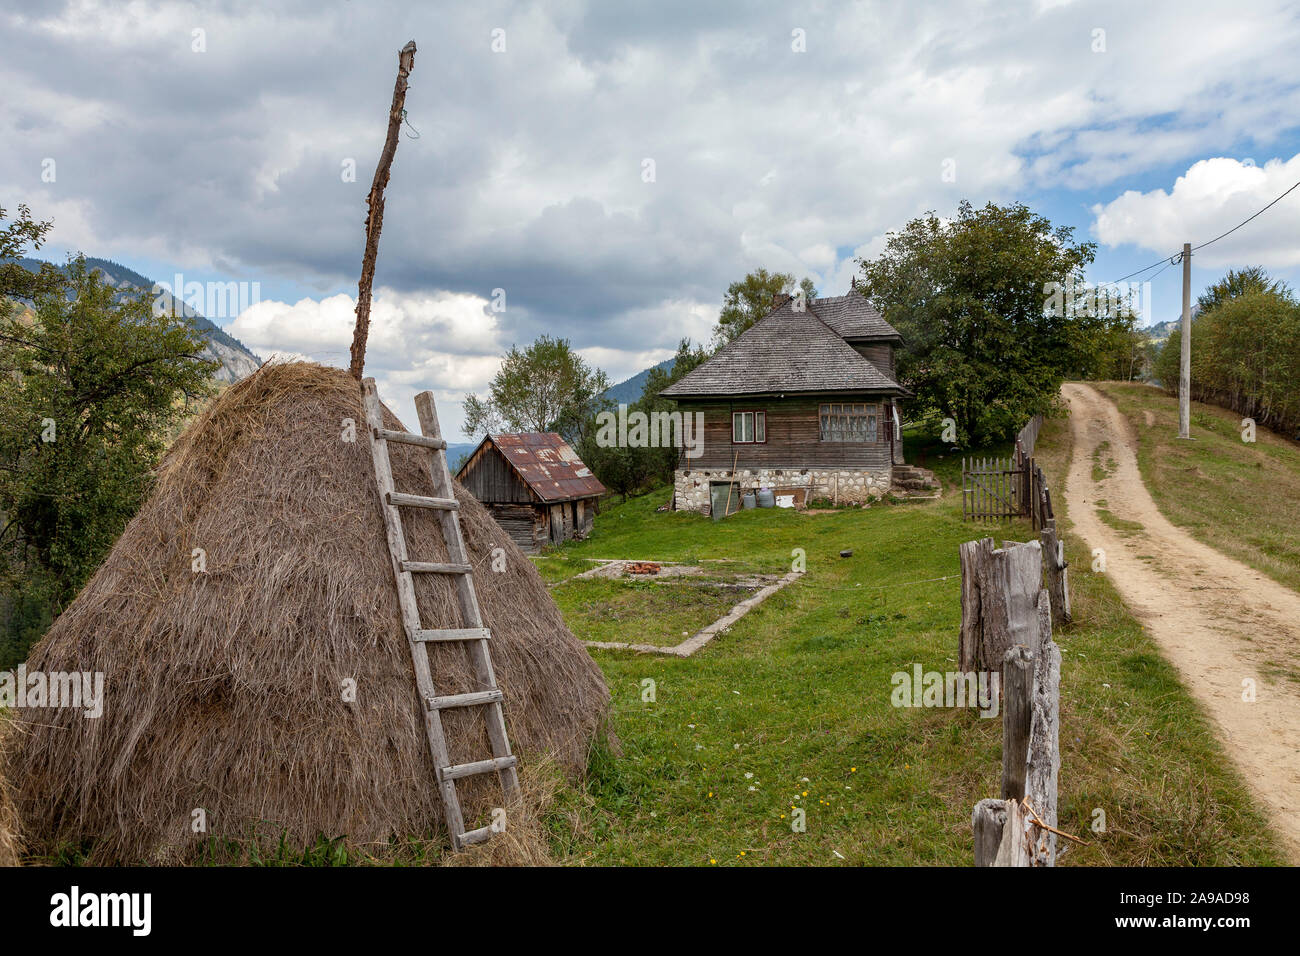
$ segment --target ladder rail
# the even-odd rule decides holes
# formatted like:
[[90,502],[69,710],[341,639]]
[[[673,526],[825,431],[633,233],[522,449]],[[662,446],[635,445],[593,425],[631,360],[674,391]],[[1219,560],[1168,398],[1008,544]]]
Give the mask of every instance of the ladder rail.
[[[503,696],[497,685],[489,649],[489,630],[484,626],[473,580],[473,571],[460,526],[458,508],[432,393],[425,391],[416,397],[422,435],[385,428],[374,378],[366,378],[361,386],[377,486],[404,629],[412,657],[418,693],[422,699],[426,732],[454,851],[487,839],[494,831],[490,826],[467,832],[455,780],[483,773],[498,773],[507,804],[515,800],[519,792],[516,756],[512,755],[504,719]],[[481,706],[492,751],[492,758],[452,765],[440,712],[446,707]],[[463,621],[461,627],[425,628],[422,623],[412,573],[433,573],[450,575]],[[429,645],[444,642],[465,643],[480,689],[466,694],[439,695],[435,689]],[[401,516],[401,507],[435,508],[447,556],[447,562],[411,561]],[[391,441],[424,448],[435,497],[402,493],[396,491],[389,445]]]
[[[407,636],[419,695],[424,699],[436,696],[429,657],[423,645],[409,638],[420,629],[417,600],[411,575],[400,566],[407,558],[407,549],[398,507],[388,502],[386,495],[395,489],[387,441],[375,431],[383,426],[381,407],[373,378],[366,378],[362,387],[365,411],[369,428],[372,456],[403,623]],[[435,776],[441,795],[454,849],[460,849],[460,834],[466,830],[454,781],[443,777],[441,768],[451,764],[439,710],[422,706],[426,735],[435,766]]]
[[[512,753],[505,724],[502,703],[498,701],[487,706],[486,721],[493,757],[502,760],[511,757]],[[444,510],[438,512],[449,561],[455,563],[469,563],[457,511]],[[455,576],[454,584],[466,627],[479,627],[483,625],[472,574]],[[429,450],[428,463],[435,496],[455,499],[454,487],[444,452]],[[489,688],[497,688],[488,640],[476,640],[469,643],[470,656],[479,684]],[[436,407],[432,392],[424,391],[416,396],[415,403],[422,434],[427,438],[437,440],[442,439]],[[506,803],[513,802],[520,795],[517,768],[512,764],[500,772]]]

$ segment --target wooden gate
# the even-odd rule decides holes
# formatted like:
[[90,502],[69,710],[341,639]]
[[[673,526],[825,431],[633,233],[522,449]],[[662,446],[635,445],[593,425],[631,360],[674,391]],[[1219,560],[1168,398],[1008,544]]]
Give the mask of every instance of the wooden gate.
[[1030,474],[1029,462],[1018,464],[1014,458],[962,459],[963,519],[1001,520],[1014,518],[1028,513],[1028,478]]

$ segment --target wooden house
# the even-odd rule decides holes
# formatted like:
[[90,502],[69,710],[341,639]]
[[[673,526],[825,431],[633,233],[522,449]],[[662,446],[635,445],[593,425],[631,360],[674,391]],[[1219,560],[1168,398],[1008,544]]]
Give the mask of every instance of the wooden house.
[[598,498],[606,490],[559,434],[533,432],[487,435],[458,471],[456,479],[489,509],[497,523],[525,552],[534,553],[547,544],[556,545],[567,539],[584,536],[591,528]]
[[[862,503],[890,492],[896,480],[895,469],[903,466],[899,401],[912,393],[895,381],[895,350],[902,339],[860,292],[852,289],[848,295],[802,301],[782,295],[768,314],[706,361],[660,394],[677,402],[679,411],[703,423],[703,440],[695,458],[684,447],[675,475],[674,508],[711,513],[729,499],[734,510],[742,492],[764,488],[803,502],[819,500],[840,504]],[[909,468],[908,482],[917,477]]]

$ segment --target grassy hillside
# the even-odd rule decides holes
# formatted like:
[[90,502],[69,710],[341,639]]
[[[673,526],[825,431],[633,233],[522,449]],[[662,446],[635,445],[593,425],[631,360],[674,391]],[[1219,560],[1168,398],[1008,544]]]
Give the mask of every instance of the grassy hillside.
[[[538,560],[547,580],[561,581],[590,567],[591,557],[717,562],[729,572],[789,570],[794,548],[806,551],[808,574],[752,612],[693,658],[682,660],[617,651],[594,651],[613,693],[613,720],[624,754],[597,753],[582,791],[564,791],[551,818],[556,852],[571,861],[598,864],[968,865],[971,859],[970,813],[977,799],[996,794],[1000,771],[1001,719],[981,719],[974,710],[904,709],[891,706],[892,675],[920,663],[927,670],[954,670],[960,609],[958,544],[984,534],[1017,541],[1031,537],[1026,523],[982,528],[961,522],[959,493],[934,502],[805,515],[783,510],[747,511],[719,523],[696,515],[655,513],[667,495],[659,492],[601,513],[591,538]],[[1070,540],[1077,622],[1058,637],[1064,653],[1060,827],[1090,841],[1065,853],[1061,864],[1194,865],[1280,862],[1278,847],[1185,690],[1102,577],[1091,574],[1077,541]],[[638,587],[638,615],[622,616],[590,589],[563,584],[552,591],[575,631],[592,639],[640,640],[662,615],[678,630],[688,629],[674,586]],[[1049,422],[1040,451],[1052,481],[1062,485],[1067,431]],[[959,461],[931,447],[926,458],[951,487]],[[794,807],[807,812],[807,832],[791,832]],[[1090,832],[1096,808],[1106,811],[1107,832]],[[642,699],[652,680],[656,700]]]
[[1120,383],[1093,383],[1112,400],[1131,423],[1138,438],[1138,462],[1144,481],[1163,515],[1197,539],[1257,569],[1285,585],[1300,591],[1300,445],[1264,429],[1258,429],[1254,444],[1242,441],[1241,416],[1209,404],[1192,403],[1191,442],[1178,439],[1178,400],[1148,386]]

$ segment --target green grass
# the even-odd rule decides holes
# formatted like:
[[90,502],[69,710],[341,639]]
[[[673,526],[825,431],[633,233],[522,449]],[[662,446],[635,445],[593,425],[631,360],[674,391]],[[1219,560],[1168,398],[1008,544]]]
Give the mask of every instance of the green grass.
[[1214,406],[1192,403],[1191,441],[1178,440],[1177,400],[1153,388],[1136,384],[1100,383],[1094,385],[1112,399],[1132,425],[1138,437],[1138,463],[1144,482],[1164,517],[1204,543],[1247,564],[1287,586],[1300,589],[1300,446],[1260,427],[1254,444],[1242,441],[1241,416]]
[[[594,864],[707,865],[970,864],[973,803],[998,791],[1002,720],[981,719],[974,711],[891,707],[892,675],[920,662],[926,670],[954,670],[960,610],[958,544],[979,535],[1023,541],[1032,535],[1026,523],[981,527],[961,522],[959,493],[951,492],[961,456],[923,445],[912,449],[943,477],[950,495],[938,502],[875,506],[810,516],[783,510],[754,510],[715,523],[699,515],[654,513],[663,495],[633,500],[600,514],[590,539],[564,547],[570,560],[588,556],[690,561],[723,557],[774,573],[789,570],[797,548],[806,553],[807,575],[774,596],[689,660],[594,650],[612,692],[612,720],[623,754],[599,751],[582,789],[566,791],[554,811],[554,850],[563,859]],[[1063,651],[1061,826],[1090,840],[1065,854],[1062,864],[1228,864],[1280,862],[1280,850],[1189,696],[1102,575],[1093,575],[1079,541],[1069,537],[1077,622],[1058,637]],[[1063,429],[1053,421],[1045,429],[1038,453],[1055,488],[1063,485]],[[648,619],[628,619],[623,640],[637,640]],[[806,810],[807,832],[791,832],[792,807]],[[1106,813],[1107,832],[1089,831],[1098,807]],[[664,586],[659,611],[666,613],[676,592]],[[655,700],[643,699],[652,680]]]
[[532,558],[533,562],[548,585],[553,585],[599,566],[597,562],[573,558],[568,553],[552,551]]
[[625,581],[600,578],[569,582],[552,593],[572,631],[581,639],[591,641],[631,641],[671,647],[727,613],[737,603],[753,593],[720,587],[707,583],[689,583],[678,580],[662,582],[651,580]]

